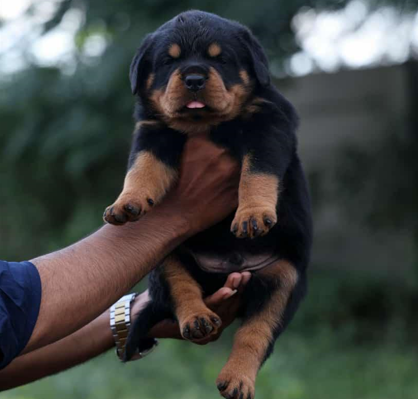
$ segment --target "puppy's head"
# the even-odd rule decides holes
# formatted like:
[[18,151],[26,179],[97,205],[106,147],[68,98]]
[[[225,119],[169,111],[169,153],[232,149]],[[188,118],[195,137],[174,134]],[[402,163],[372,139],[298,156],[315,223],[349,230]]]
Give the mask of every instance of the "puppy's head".
[[209,125],[214,125],[223,121],[234,119],[240,112],[243,106],[257,87],[264,87],[270,84],[267,59],[260,45],[247,28],[238,23],[221,18],[213,14],[197,11],[190,11],[181,14],[163,25],[155,32],[147,36],[132,61],[130,75],[132,91],[140,97],[144,105],[152,109],[157,118],[163,119],[169,126],[187,132],[198,131]]

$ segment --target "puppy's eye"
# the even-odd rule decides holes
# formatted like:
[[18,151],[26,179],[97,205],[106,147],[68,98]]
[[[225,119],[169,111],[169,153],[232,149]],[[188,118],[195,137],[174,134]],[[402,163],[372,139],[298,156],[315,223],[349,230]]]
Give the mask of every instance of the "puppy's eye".
[[171,57],[166,57],[165,59],[164,57],[162,64],[165,65],[169,65],[175,60]]

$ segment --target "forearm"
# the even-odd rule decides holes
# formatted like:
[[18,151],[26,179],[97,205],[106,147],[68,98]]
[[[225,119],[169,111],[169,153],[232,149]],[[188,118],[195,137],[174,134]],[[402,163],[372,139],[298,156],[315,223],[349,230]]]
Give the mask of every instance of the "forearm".
[[50,375],[52,375],[70,368],[82,363],[103,353],[115,345],[109,325],[109,312],[107,311],[84,327],[76,332],[56,342],[16,358],[10,365],[0,372],[0,391],[23,385]]
[[[18,357],[10,365],[0,372],[0,391],[9,389],[24,385],[29,383],[58,373],[83,363],[102,354],[115,346],[109,322],[109,311],[107,311],[87,325],[70,335],[51,344]],[[165,320],[151,330],[151,336],[155,338],[174,338],[181,339],[179,328],[177,323],[169,320]],[[118,360],[115,353],[114,359],[116,363]]]
[[[114,341],[109,323],[109,312],[107,309],[103,314],[76,332],[56,342],[16,358],[8,367],[0,372],[0,391],[23,385],[47,376],[52,375],[78,365],[103,353],[114,346]],[[234,294],[238,291],[240,293],[248,282],[251,276],[248,271],[241,274],[235,273],[229,275],[224,287],[205,299],[206,304],[220,315],[223,322],[222,329],[228,326],[234,319],[240,304],[240,297]],[[164,320],[156,325],[150,332],[150,336],[154,338],[171,338],[182,339],[179,328],[178,323],[172,320]],[[145,292],[137,296],[131,311],[131,316],[135,319],[149,300],[148,294]]]
[[69,247],[51,254],[32,260],[39,271],[42,283],[42,298],[39,317],[33,333],[24,353],[31,351],[54,342],[78,330],[99,315],[138,282],[172,250],[186,238],[187,228],[183,219],[178,217],[172,217],[173,213],[166,212],[164,207],[160,207],[142,218],[139,222],[118,227],[107,225],[83,240]]

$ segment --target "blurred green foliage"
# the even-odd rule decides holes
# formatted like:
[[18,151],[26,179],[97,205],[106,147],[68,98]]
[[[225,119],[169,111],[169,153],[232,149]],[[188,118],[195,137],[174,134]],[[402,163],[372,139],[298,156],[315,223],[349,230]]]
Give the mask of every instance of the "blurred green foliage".
[[[25,259],[70,243],[100,226],[102,210],[115,199],[122,184],[132,128],[132,111],[133,103],[128,80],[128,68],[135,49],[139,46],[144,35],[181,11],[194,8],[210,11],[246,24],[257,34],[266,48],[275,73],[283,73],[282,61],[298,48],[291,27],[292,18],[301,7],[312,7],[318,9],[343,7],[348,1],[316,0],[261,0],[255,4],[252,0],[210,1],[185,0],[176,2],[165,0],[145,0],[141,2],[130,0],[110,0],[105,2],[97,0],[62,0],[52,16],[40,26],[45,33],[55,28],[66,14],[73,9],[81,10],[85,18],[75,36],[76,50],[74,71],[63,73],[57,68],[48,68],[37,65],[28,57],[28,67],[20,73],[0,78],[0,196],[3,206],[0,233],[0,258]],[[107,41],[106,51],[99,56],[87,56],[84,47],[89,38],[96,34],[102,35]],[[372,0],[371,5],[393,3],[406,10],[415,7],[418,1],[398,1]],[[27,13],[33,13],[37,3],[33,2]]]
[[[0,258],[15,260],[27,259],[70,244],[100,226],[103,209],[115,199],[122,185],[133,123],[131,118],[133,102],[128,80],[128,68],[134,52],[144,35],[183,10],[198,8],[238,20],[252,28],[266,48],[276,74],[283,73],[282,62],[298,48],[291,30],[291,19],[301,7],[335,8],[344,6],[348,1],[314,0],[261,0],[257,2],[246,0],[217,1],[119,0],[63,0],[53,17],[42,26],[45,32],[54,28],[71,7],[83,10],[86,19],[74,37],[77,49],[75,70],[69,73],[32,64],[20,73],[0,79],[0,199],[3,207],[0,219]],[[416,375],[416,339],[418,327],[414,315],[415,293],[385,282],[365,280],[363,275],[355,279],[347,272],[326,278],[320,273],[314,278],[309,297],[289,329],[278,342],[275,354],[262,370],[257,386],[257,399],[296,399],[300,398],[371,399],[395,398],[416,399],[418,390]],[[163,342],[155,353],[145,360],[122,366],[111,353],[71,371],[1,395],[5,399],[173,398],[178,397],[184,399],[217,397],[215,380],[231,348],[232,332],[231,328],[219,342],[203,348],[180,342]],[[84,47],[90,37],[98,33],[105,36],[108,44],[104,53],[97,57],[86,56]],[[416,1],[377,1],[373,4],[391,3],[406,8],[416,6]],[[413,154],[398,166],[415,171],[408,161],[415,158]],[[384,217],[393,216],[389,203],[384,203]],[[408,218],[412,211],[400,208],[403,213],[395,218]],[[395,181],[409,189],[410,173],[406,182]],[[408,144],[405,149],[409,155],[414,147]],[[389,170],[382,178],[392,176]],[[410,208],[417,202],[413,196]],[[357,154],[361,162],[365,156]]]

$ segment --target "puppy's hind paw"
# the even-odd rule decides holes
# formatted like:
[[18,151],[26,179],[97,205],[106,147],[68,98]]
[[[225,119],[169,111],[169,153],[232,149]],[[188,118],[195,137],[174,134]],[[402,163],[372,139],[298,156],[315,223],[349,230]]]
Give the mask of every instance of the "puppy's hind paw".
[[224,398],[229,399],[254,399],[255,394],[255,390],[254,381],[248,377],[244,375],[240,375],[236,372],[230,372],[222,370],[216,381],[217,387],[220,393]]

